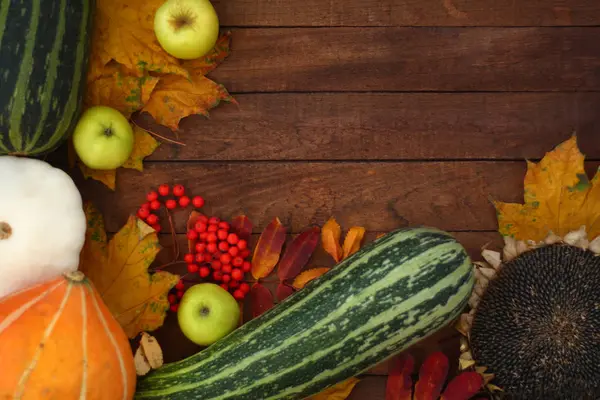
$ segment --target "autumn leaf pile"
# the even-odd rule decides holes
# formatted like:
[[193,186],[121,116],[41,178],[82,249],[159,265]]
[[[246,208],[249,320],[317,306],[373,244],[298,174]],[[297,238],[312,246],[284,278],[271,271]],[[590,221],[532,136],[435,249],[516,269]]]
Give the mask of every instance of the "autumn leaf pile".
[[[177,131],[181,119],[192,114],[208,115],[208,111],[223,101],[234,101],[223,85],[216,83],[205,76],[229,55],[230,33],[222,34],[213,50],[200,59],[181,61],[171,56],[162,49],[154,36],[153,21],[155,12],[164,0],[134,0],[130,1],[98,0],[96,9],[91,46],[90,63],[87,76],[87,89],[83,107],[102,105],[115,108],[129,118],[133,113],[142,112],[150,114],[157,123]],[[158,141],[145,130],[135,124],[134,129],[135,141],[134,150],[124,167],[142,171],[142,160],[153,153],[159,145]],[[116,170],[102,171],[89,169],[79,162],[80,169],[85,176],[101,181],[111,189],[115,188]]]

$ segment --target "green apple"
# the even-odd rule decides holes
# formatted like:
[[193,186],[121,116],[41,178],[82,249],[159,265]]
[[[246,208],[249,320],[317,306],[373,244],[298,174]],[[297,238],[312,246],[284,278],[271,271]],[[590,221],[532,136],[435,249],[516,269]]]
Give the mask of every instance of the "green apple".
[[168,0],[157,9],[154,18],[154,32],[159,43],[166,52],[179,59],[195,59],[207,54],[214,46],[219,36],[219,20],[216,12],[210,0]]
[[77,122],[73,135],[73,143],[75,151],[80,160],[89,168],[100,170],[106,170],[115,169],[123,165],[132,153],[134,144],[134,133],[131,125],[125,116],[116,109],[105,106],[96,106],[86,109]]
[[180,329],[189,340],[201,346],[208,346],[232,332],[239,324],[240,309],[238,303],[230,293],[218,285],[211,283],[199,283],[186,290],[179,305],[177,316]]

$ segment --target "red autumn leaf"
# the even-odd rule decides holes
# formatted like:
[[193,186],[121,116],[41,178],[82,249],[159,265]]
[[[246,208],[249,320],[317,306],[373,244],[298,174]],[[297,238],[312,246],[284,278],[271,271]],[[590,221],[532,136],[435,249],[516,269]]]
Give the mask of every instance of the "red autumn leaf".
[[[203,215],[203,214],[195,210],[191,212],[187,222],[187,231],[192,230],[193,230],[195,225],[198,220],[199,217]],[[189,240],[188,238],[188,243],[189,253],[193,253],[195,248],[196,240]]]
[[386,388],[386,400],[412,400],[412,375],[414,368],[414,358],[408,353],[402,353],[391,360],[389,373]]
[[252,287],[250,292],[252,311],[253,318],[257,317],[268,310],[273,307],[274,303],[273,295],[268,288],[259,283],[255,283]]
[[294,239],[287,248],[279,264],[278,273],[280,281],[293,278],[301,272],[301,271],[308,262],[315,250],[320,236],[320,228],[316,226],[303,232]]
[[280,283],[277,288],[276,293],[277,300],[281,302],[282,301],[289,296],[294,293],[294,291],[292,287],[283,283]]
[[236,217],[232,220],[231,225],[232,232],[236,233],[240,239],[249,240],[251,233],[252,233],[253,225],[249,218],[245,215],[241,215]]
[[414,400],[437,400],[439,397],[447,376],[449,365],[448,358],[441,352],[435,352],[429,355],[422,365],[419,372],[419,379],[415,387]]
[[251,271],[252,275],[255,279],[259,279],[267,277],[273,270],[279,261],[280,255],[286,236],[286,228],[282,225],[280,220],[276,217],[265,229],[262,233],[255,248],[252,263],[252,267]]
[[440,400],[468,400],[477,393],[482,387],[484,382],[482,376],[476,372],[466,371],[468,372],[463,372],[449,382]]

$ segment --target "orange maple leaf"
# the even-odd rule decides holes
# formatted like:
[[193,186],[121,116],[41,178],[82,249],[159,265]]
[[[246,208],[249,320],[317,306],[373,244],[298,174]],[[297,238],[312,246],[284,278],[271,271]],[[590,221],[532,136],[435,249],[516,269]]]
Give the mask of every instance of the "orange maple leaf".
[[[103,105],[117,109],[127,117],[139,111],[148,112],[160,123],[176,131],[181,119],[193,114],[208,116],[208,111],[223,101],[236,102],[223,86],[204,77],[229,55],[231,33],[222,34],[211,51],[199,59],[182,61],[166,53],[159,44],[154,33],[153,21],[156,10],[163,4],[164,0],[134,0],[127,2],[115,0],[98,0],[96,9],[84,107]],[[143,165],[141,160],[152,153],[159,144],[153,140],[136,136],[136,147],[142,145],[143,149],[134,150],[132,157],[123,167],[142,171]],[[101,181],[111,189],[115,188],[116,171],[94,171],[79,163],[85,177]]]
[[125,226],[108,241],[101,213],[88,202],[85,207],[88,224],[85,243],[81,255],[79,268],[93,283],[111,312],[123,328],[129,338],[134,338],[139,332],[155,330],[163,324],[169,306],[167,293],[179,280],[178,276],[167,272],[161,271],[150,274],[148,269],[160,250],[156,231],[136,217],[131,216]]

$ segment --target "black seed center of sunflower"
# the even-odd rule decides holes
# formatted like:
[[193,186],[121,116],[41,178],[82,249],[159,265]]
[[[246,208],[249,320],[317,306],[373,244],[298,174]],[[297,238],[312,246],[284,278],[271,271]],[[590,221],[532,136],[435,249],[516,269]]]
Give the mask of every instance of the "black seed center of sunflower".
[[509,393],[518,395],[531,400],[542,398],[546,400],[556,399],[587,398],[599,392],[600,371],[596,366],[600,364],[600,257],[595,257],[593,253],[571,246],[555,245],[531,251],[506,264],[495,280],[491,282],[478,307],[471,331],[471,347],[477,365],[487,366],[490,372],[496,375],[495,383]]

